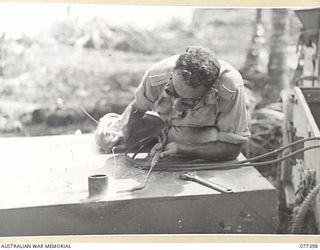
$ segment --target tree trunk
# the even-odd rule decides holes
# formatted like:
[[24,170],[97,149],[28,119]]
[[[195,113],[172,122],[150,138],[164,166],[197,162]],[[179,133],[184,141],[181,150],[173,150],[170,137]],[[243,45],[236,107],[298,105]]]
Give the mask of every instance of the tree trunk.
[[247,79],[255,78],[256,73],[261,73],[263,72],[266,65],[267,64],[263,62],[263,58],[265,39],[265,31],[262,22],[262,9],[257,9],[256,11],[256,15],[254,25],[254,29],[252,37],[250,46],[247,52],[246,59],[245,63],[241,70],[242,75]]
[[264,89],[262,94],[263,100],[263,106],[270,103],[278,101],[280,97],[281,90],[285,88],[289,88],[290,81],[288,74],[288,66],[287,62],[288,58],[289,32],[289,17],[290,13],[288,9],[272,9],[272,32],[270,40],[270,51],[268,67],[268,71],[269,79]]

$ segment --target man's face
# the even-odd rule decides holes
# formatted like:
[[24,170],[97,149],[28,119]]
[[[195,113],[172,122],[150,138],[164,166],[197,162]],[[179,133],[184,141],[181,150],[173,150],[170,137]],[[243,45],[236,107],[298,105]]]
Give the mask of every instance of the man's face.
[[199,102],[206,91],[205,87],[201,86],[194,88],[191,87],[187,85],[188,77],[187,78],[185,74],[189,72],[184,72],[180,70],[176,70],[173,72],[173,76],[169,85],[166,90],[167,93],[173,98],[174,98],[174,104],[173,108],[180,111],[186,111],[186,110],[194,108]]
[[187,85],[188,77],[186,77],[186,73],[189,73],[178,69],[174,70],[172,78],[172,83],[176,92],[181,98],[190,99],[198,99],[202,97],[205,93],[207,89],[205,86],[200,86],[193,88],[192,87]]

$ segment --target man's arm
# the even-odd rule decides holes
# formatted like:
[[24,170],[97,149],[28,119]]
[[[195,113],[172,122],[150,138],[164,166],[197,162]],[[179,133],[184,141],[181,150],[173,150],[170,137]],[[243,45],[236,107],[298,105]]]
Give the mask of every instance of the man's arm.
[[192,158],[198,158],[212,161],[235,160],[241,151],[242,143],[235,144],[231,143],[223,142],[216,141],[216,142],[201,143],[195,144],[183,144],[172,142],[167,145],[164,151],[161,155],[161,157],[170,156],[177,155],[175,154],[182,155],[185,157]]

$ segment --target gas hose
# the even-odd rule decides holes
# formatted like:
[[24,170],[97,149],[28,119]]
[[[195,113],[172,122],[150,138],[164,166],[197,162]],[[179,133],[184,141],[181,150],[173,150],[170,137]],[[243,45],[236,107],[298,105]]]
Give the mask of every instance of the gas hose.
[[[213,163],[194,161],[190,163],[172,162],[162,162],[160,161],[154,169],[154,171],[166,171],[170,172],[175,171],[194,171],[220,169],[228,169],[244,167],[249,166],[263,166],[272,164],[280,162],[290,158],[300,153],[317,148],[320,148],[320,145],[311,146],[300,149],[293,152],[285,156],[273,160],[256,162],[256,160],[264,158],[272,155],[276,155],[288,148],[290,148],[298,144],[308,141],[316,140],[320,140],[320,137],[312,137],[300,140],[291,143],[287,145],[274,150],[268,153],[241,161],[237,162],[225,163]],[[129,157],[127,153],[125,155],[125,159],[136,167],[143,169],[150,169],[150,163],[145,159],[135,159],[136,153],[133,157]]]
[[319,193],[320,191],[320,184],[319,184],[313,188],[309,193],[302,203],[296,216],[294,216],[293,223],[291,231],[291,233],[295,234],[297,233],[301,233],[302,225],[303,227],[305,217],[311,204],[315,199]]

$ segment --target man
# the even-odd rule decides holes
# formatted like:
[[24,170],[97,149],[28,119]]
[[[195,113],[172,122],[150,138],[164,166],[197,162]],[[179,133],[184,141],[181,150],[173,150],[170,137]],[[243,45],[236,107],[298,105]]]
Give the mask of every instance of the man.
[[[211,161],[235,159],[239,154],[243,143],[247,142],[250,135],[244,98],[243,88],[243,80],[239,72],[229,64],[217,59],[214,52],[202,47],[193,46],[188,48],[184,53],[167,58],[153,65],[145,74],[136,92],[134,101],[129,104],[117,122],[122,133],[107,132],[100,129],[104,122],[99,125],[96,134],[97,144],[106,149],[103,144],[105,138],[114,145],[121,139],[126,146],[131,145],[141,139],[141,131],[145,131],[144,135],[151,134],[146,131],[154,129],[159,132],[159,127],[168,126],[167,143],[160,156],[162,157],[180,155],[187,157],[206,159]],[[150,123],[145,115],[146,111],[153,111],[157,113],[160,119]],[[152,154],[160,145],[156,145],[151,152]]]

